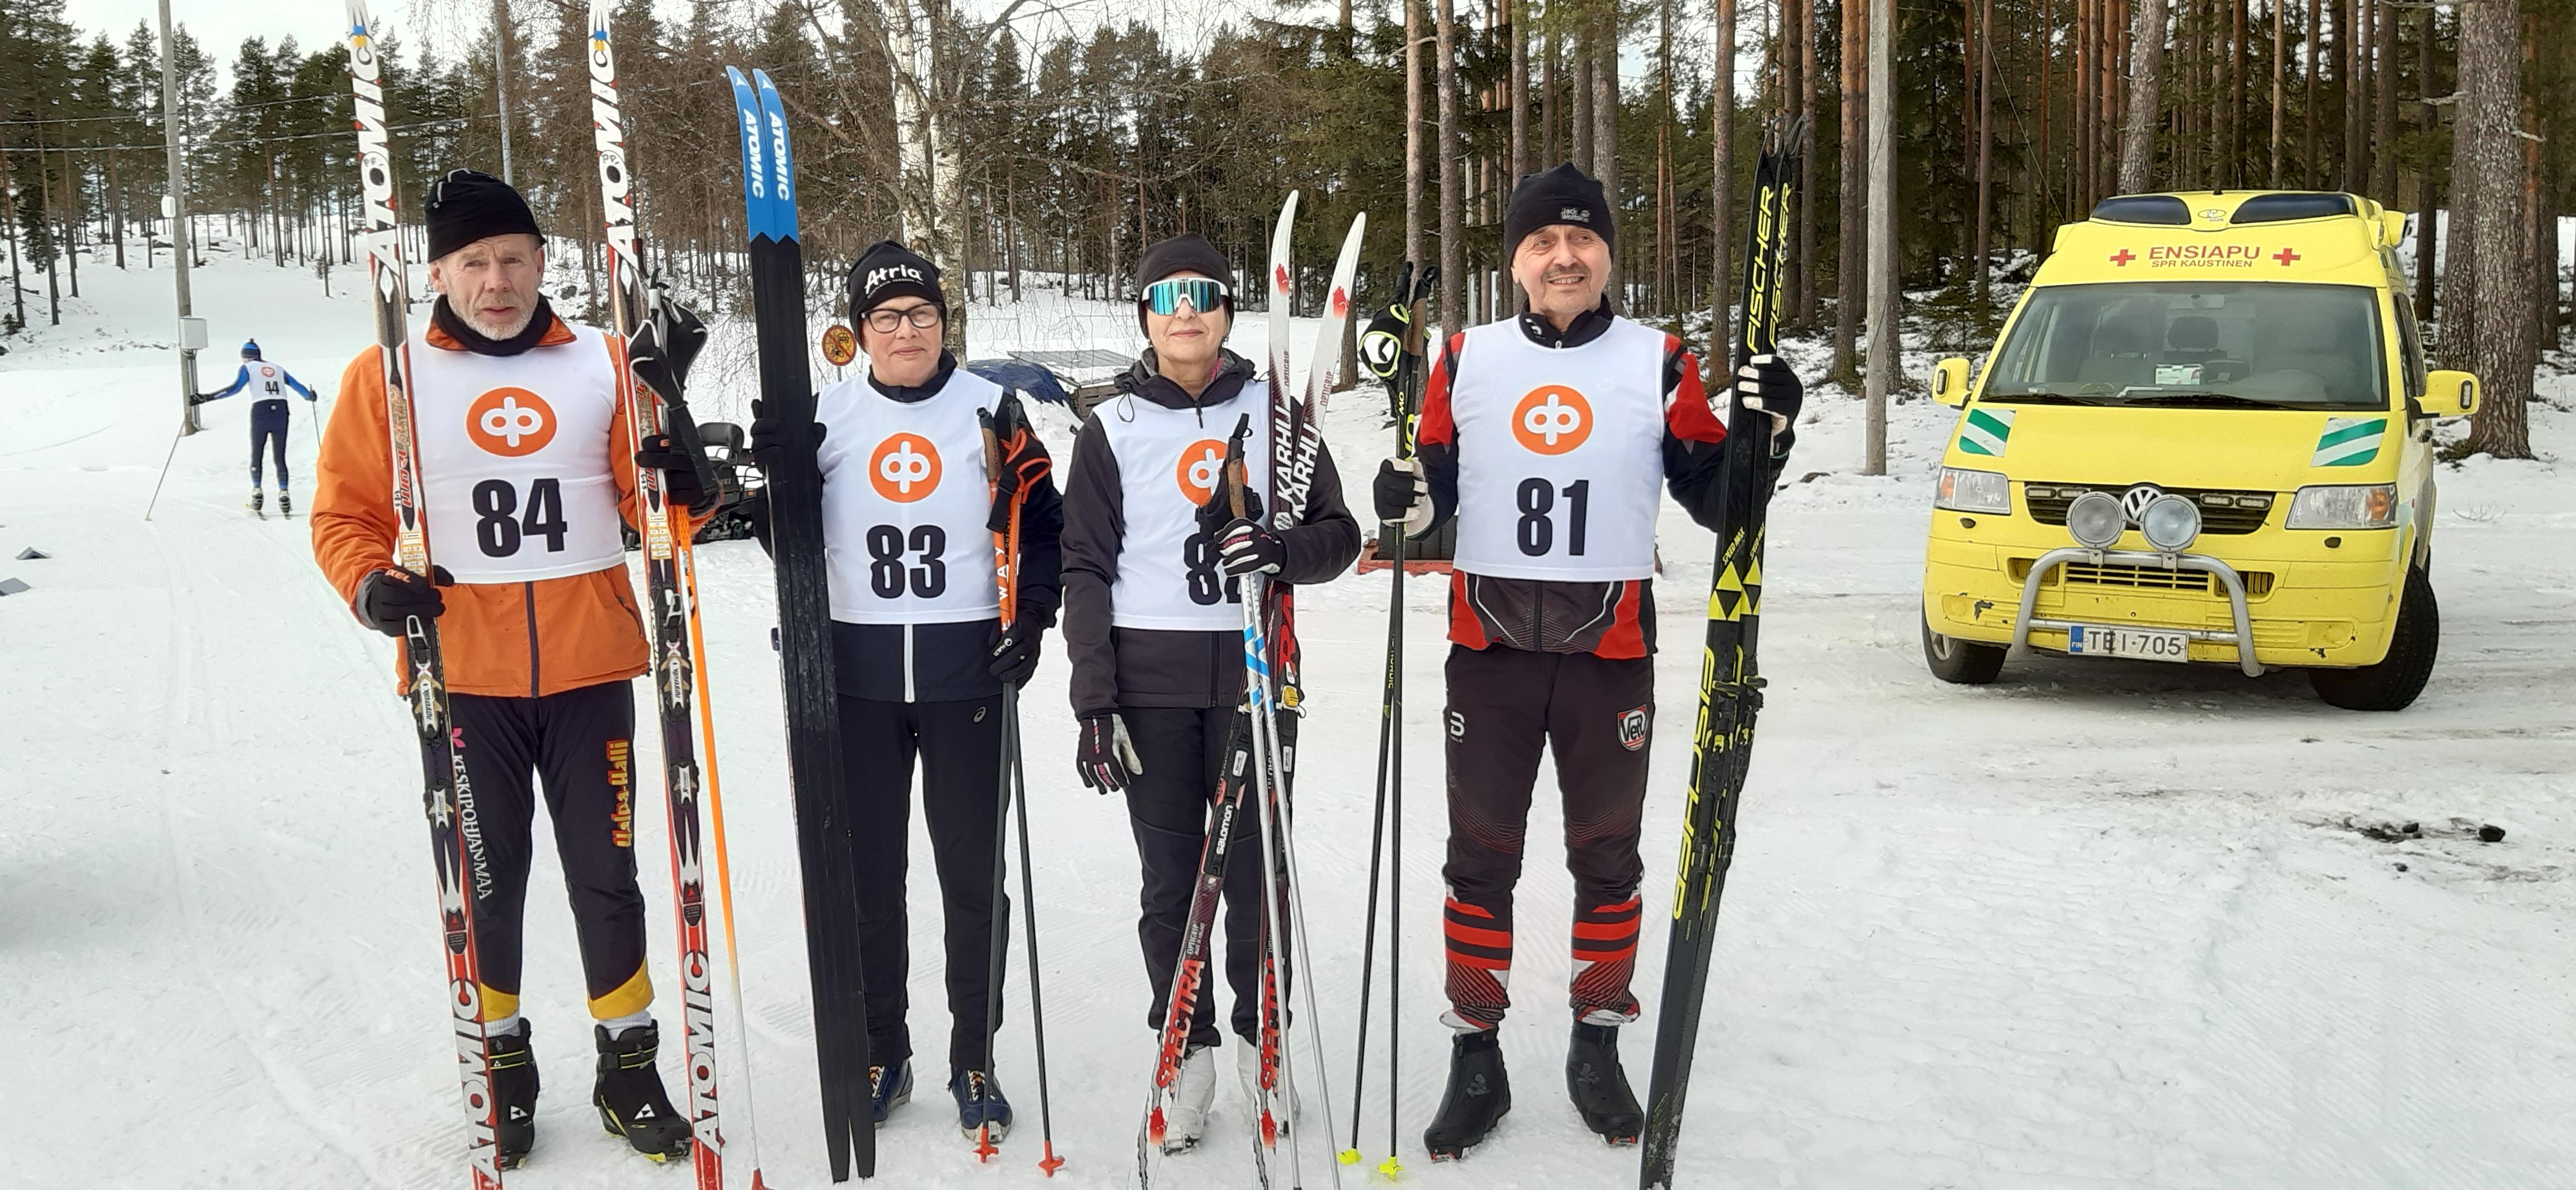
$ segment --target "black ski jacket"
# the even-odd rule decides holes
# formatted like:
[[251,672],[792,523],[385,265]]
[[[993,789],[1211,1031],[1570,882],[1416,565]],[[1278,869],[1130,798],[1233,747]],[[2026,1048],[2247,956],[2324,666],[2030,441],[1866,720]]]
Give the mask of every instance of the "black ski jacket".
[[[1233,399],[1253,374],[1252,364],[1229,350],[1207,388],[1195,398],[1159,373],[1150,348],[1117,382],[1121,395],[1096,407],[1076,440],[1064,497],[1063,563],[1064,641],[1071,667],[1070,700],[1077,716],[1103,715],[1124,707],[1200,708],[1233,706],[1243,690],[1242,640],[1239,633],[1115,628],[1112,624],[1111,592],[1125,535],[1124,497],[1118,464],[1099,418],[1116,415],[1119,402],[1149,401],[1169,409],[1198,410]],[[1309,485],[1303,523],[1281,533],[1287,556],[1277,580],[1306,585],[1330,580],[1354,563],[1362,544],[1359,524],[1348,508],[1329,449],[1320,449]]]

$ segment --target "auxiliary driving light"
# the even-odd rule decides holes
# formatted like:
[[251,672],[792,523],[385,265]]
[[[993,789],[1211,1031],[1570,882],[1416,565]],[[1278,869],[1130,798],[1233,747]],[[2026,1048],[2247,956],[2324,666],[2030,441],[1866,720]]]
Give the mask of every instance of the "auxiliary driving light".
[[2149,503],[2138,519],[2142,534],[2152,546],[2165,553],[2177,553],[2189,547],[2196,539],[2201,529],[2201,518],[2198,508],[2187,499],[2169,494],[2160,497]]
[[2072,500],[2066,512],[2066,527],[2078,543],[2092,549],[2106,549],[2117,543],[2126,526],[2126,518],[2119,499],[2105,492],[2088,491]]

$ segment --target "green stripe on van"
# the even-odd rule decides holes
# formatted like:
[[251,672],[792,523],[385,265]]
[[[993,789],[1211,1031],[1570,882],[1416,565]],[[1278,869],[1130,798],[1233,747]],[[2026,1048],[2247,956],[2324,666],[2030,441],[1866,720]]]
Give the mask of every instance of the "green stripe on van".
[[2312,456],[2311,467],[2363,466],[2375,460],[2388,424],[2386,417],[2328,418]]
[[1972,409],[1963,417],[1958,438],[1959,449],[1967,453],[1995,457],[2001,457],[2005,452],[2015,414],[2014,410],[1991,410],[1981,407]]

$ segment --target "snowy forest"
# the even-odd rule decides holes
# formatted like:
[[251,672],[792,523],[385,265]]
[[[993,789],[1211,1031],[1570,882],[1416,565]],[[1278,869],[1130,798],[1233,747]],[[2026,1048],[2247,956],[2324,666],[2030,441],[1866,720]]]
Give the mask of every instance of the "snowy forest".
[[[819,284],[867,242],[905,237],[983,299],[1015,300],[1029,271],[1059,276],[1085,296],[1115,296],[1141,245],[1187,229],[1203,233],[1250,265],[1282,192],[1303,188],[1322,228],[1368,209],[1372,269],[1415,258],[1444,266],[1436,317],[1455,329],[1514,301],[1497,260],[1502,202],[1519,173],[1570,158],[1608,181],[1622,208],[1621,299],[1629,313],[1698,336],[1725,295],[1754,135],[1776,111],[1812,120],[1788,301],[1792,331],[1829,340],[1835,375],[1849,381],[1861,364],[1868,6],[1827,0],[1570,0],[1245,7],[1192,44],[1117,12],[1082,27],[1022,2],[975,14],[943,0],[741,6],[695,0],[682,21],[631,0],[618,12],[625,106],[651,265],[686,291],[727,306],[744,301],[736,155],[722,67],[764,67],[784,90],[800,148],[809,262]],[[2576,1],[1902,0],[1891,36],[1900,283],[1962,348],[1987,341],[2001,310],[1988,287],[2024,275],[2058,226],[2112,193],[2194,186],[2348,189],[2401,211],[2447,211],[2451,258],[2417,271],[2416,307],[2446,365],[2479,371],[2493,394],[2472,446],[2524,455],[2531,371],[2570,331],[2552,219],[2576,210],[2576,56],[2544,50],[2576,39]],[[156,31],[73,28],[56,0],[14,0],[0,11],[0,167],[10,186],[11,328],[79,286],[71,245],[111,240],[119,267],[151,262],[166,178]],[[172,44],[190,211],[252,241],[284,268],[347,267],[355,202],[344,56],[333,29],[287,29],[231,47],[200,45],[181,22]],[[582,5],[495,0],[473,45],[420,51],[390,13],[391,113],[409,187],[461,164],[515,176],[585,274],[599,268]]]

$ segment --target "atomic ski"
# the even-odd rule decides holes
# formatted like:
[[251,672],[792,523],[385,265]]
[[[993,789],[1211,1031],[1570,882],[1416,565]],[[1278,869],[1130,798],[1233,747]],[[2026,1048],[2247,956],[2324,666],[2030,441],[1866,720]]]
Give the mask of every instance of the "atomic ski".
[[[856,940],[857,910],[851,827],[831,810],[843,781],[833,674],[818,467],[809,458],[791,460],[766,476],[774,553],[789,771],[798,833],[827,1155],[834,1182],[874,1175],[875,1149],[863,980]],[[767,75],[754,70],[752,83],[730,66],[742,150],[762,411],[795,425],[813,421],[815,391],[806,350],[808,330],[793,175],[783,104]]]
[[[467,1157],[471,1183],[478,1190],[498,1190],[502,1185],[487,1037],[482,1022],[478,954],[466,871],[475,864],[463,826],[475,813],[470,781],[455,746],[436,619],[415,617],[407,621],[404,639],[411,715],[423,755],[425,812],[430,826],[446,957],[452,1033],[468,1129]],[[391,503],[397,525],[394,563],[419,576],[434,573],[420,498],[423,489],[413,426],[407,322],[408,283],[403,261],[379,56],[364,0],[349,0],[347,38],[374,314],[387,407],[392,480]]]
[[[696,616],[689,511],[668,504],[663,473],[638,466],[634,482],[651,614],[654,703],[663,758],[686,1046],[692,1159],[697,1190],[724,1190],[711,961],[708,954],[699,800],[702,784],[693,735],[696,687],[704,656],[694,646]],[[632,359],[630,340],[651,303],[636,247],[636,217],[623,144],[624,127],[609,29],[610,5],[592,0],[588,44],[596,158],[607,258],[609,327],[620,359]],[[655,390],[639,383],[633,368],[621,368],[615,382],[630,428],[629,455],[665,432],[695,460],[701,491],[712,491],[713,480],[677,378],[704,340],[704,329],[694,316],[666,304],[655,317],[654,350],[664,353]],[[761,1181],[754,1156],[754,1183]]]
[[[1732,401],[1723,474],[1722,525],[1713,571],[1692,766],[1675,888],[1673,919],[1660,1001],[1641,1159],[1640,1187],[1657,1190],[1672,1186],[1676,1153],[1721,895],[1736,841],[1736,809],[1749,763],[1762,684],[1755,664],[1765,528],[1770,491],[1771,415]],[[1724,384],[1753,358],[1777,351],[1780,291],[1794,187],[1807,125],[1775,117],[1766,130],[1753,181],[1739,329]]]

